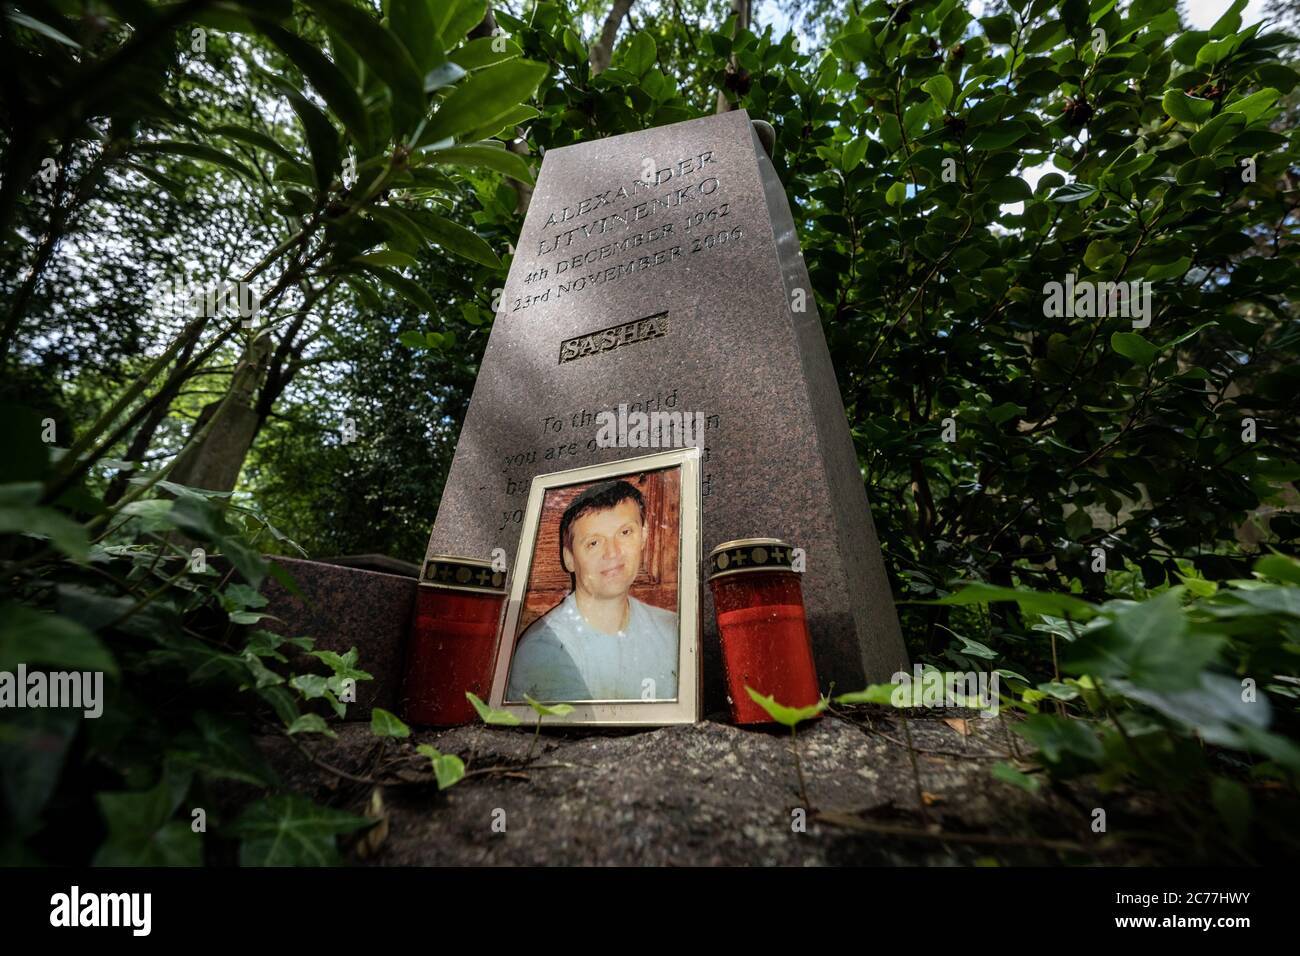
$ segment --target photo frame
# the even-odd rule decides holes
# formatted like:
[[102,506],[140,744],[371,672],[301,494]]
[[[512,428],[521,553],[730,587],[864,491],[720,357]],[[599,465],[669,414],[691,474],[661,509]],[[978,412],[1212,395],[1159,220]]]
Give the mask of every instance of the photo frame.
[[[531,484],[515,563],[510,572],[507,604],[499,641],[490,704],[532,723],[538,718],[523,694],[548,704],[567,703],[573,711],[563,717],[543,716],[545,724],[612,726],[658,726],[699,721],[702,673],[699,610],[699,571],[702,559],[700,520],[700,449],[691,447],[537,476]],[[676,635],[670,654],[668,633]]]

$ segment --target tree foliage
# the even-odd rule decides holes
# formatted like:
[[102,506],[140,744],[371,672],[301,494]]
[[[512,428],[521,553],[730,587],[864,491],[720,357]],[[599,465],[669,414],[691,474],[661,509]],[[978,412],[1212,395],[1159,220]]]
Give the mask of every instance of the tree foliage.
[[[956,0],[788,5],[817,21],[811,34],[741,25],[728,2],[634,2],[604,70],[593,66],[605,4],[314,0],[210,3],[17,3],[0,34],[6,63],[0,220],[4,245],[2,356],[7,456],[0,470],[3,658],[110,671],[115,716],[98,722],[30,710],[3,748],[5,799],[18,822],[6,858],[69,860],[67,846],[96,847],[99,862],[328,862],[354,821],[285,793],[252,748],[250,731],[325,734],[365,663],[259,629],[263,552],[421,554],[540,157],[545,150],[709,114],[722,103],[775,126],[774,162],[788,192],[910,647],[927,667],[997,670],[1035,760],[996,773],[1023,787],[1090,774],[1103,785],[1161,791],[1186,859],[1258,859],[1296,846],[1284,823],[1296,804],[1297,587],[1297,170],[1295,38],[1266,25],[1243,26],[1239,0],[1208,30],[1187,30],[1173,6],[1148,0],[1012,0],[974,13]],[[222,778],[274,794],[201,843],[183,817]],[[257,315],[218,295],[223,280],[253,287]],[[1233,838],[1197,837],[1211,813]],[[195,573],[194,547],[214,558]]]

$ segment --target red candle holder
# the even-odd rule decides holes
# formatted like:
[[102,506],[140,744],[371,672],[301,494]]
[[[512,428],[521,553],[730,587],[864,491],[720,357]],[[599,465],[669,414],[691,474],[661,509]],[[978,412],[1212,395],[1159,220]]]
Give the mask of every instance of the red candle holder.
[[714,548],[709,557],[709,583],[712,589],[732,717],[736,724],[772,723],[769,714],[745,692],[747,686],[787,707],[803,707],[815,704],[820,696],[806,620],[799,575],[793,569],[793,548],[783,540],[768,538],[731,540]]
[[414,624],[409,644],[402,708],[407,723],[444,726],[469,723],[476,719],[476,713],[465,692],[470,691],[486,701],[491,688],[501,615],[505,600],[505,573],[493,570],[490,561],[440,554],[427,559],[417,590]]

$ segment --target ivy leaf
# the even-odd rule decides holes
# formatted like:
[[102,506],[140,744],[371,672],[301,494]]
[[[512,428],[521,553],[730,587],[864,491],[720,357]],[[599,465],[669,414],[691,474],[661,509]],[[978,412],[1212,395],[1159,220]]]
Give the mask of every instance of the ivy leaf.
[[836,696],[833,700],[834,703],[842,705],[861,704],[893,705],[893,695],[899,685],[892,684],[873,684],[860,691],[850,692]]
[[1017,769],[1004,761],[998,761],[991,769],[992,776],[996,779],[1016,786],[1030,793],[1036,793],[1041,786],[1041,780]]
[[773,695],[763,695],[747,685],[745,689],[751,698],[762,707],[772,720],[785,726],[793,728],[799,723],[817,716],[825,710],[829,702],[824,696],[815,704],[798,708],[782,705],[775,700]]
[[46,539],[64,554],[76,561],[85,561],[89,552],[89,537],[84,527],[53,508],[31,504],[19,506],[0,506],[0,533],[24,534]]
[[409,737],[411,733],[410,727],[394,714],[382,708],[376,707],[372,709],[371,732],[373,736],[403,738]]
[[439,790],[444,790],[452,786],[464,777],[465,769],[462,759],[455,755],[443,754],[430,744],[423,744],[416,747],[417,753],[430,758]]
[[334,738],[338,737],[336,733],[330,728],[322,716],[312,713],[299,715],[287,728],[287,734],[292,735],[299,733],[319,733]]
[[905,603],[947,605],[963,605],[1010,601],[1016,603],[1022,610],[1034,613],[1062,617],[1069,616],[1077,620],[1090,618],[1098,612],[1094,606],[1078,598],[1066,594],[1013,589],[987,584],[983,582],[969,582],[959,590],[936,600],[898,602]]
[[376,821],[318,805],[305,797],[291,794],[273,796],[252,802],[231,828],[231,832],[242,840],[239,854],[240,866],[332,866],[342,862],[336,843],[336,836],[372,826]]
[[500,726],[518,726],[521,722],[519,717],[508,711],[492,708],[471,692],[466,692],[466,696],[477,712],[480,718],[485,724]]
[[10,603],[0,606],[0,671],[14,672],[19,663],[34,664],[79,671],[101,671],[111,676],[117,676],[117,663],[97,638],[83,626],[65,617]]
[[539,716],[551,716],[562,717],[572,713],[574,708],[570,704],[562,703],[547,705],[543,704],[537,701],[525,693],[525,700]]

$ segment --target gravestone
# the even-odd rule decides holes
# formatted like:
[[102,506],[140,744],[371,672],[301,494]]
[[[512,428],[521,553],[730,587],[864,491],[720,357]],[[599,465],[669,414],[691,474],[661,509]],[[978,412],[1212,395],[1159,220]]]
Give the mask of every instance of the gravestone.
[[[732,112],[546,151],[444,491],[427,552],[485,557],[501,547],[513,568],[531,479],[537,475],[653,453],[654,448],[599,447],[596,415],[605,410],[702,412],[702,542],[704,553],[724,540],[778,536],[807,552],[803,588],[820,682],[846,692],[908,667],[902,638],[841,399],[783,187],[745,111]],[[705,702],[711,710],[725,700],[711,594],[704,585],[701,606]]]

